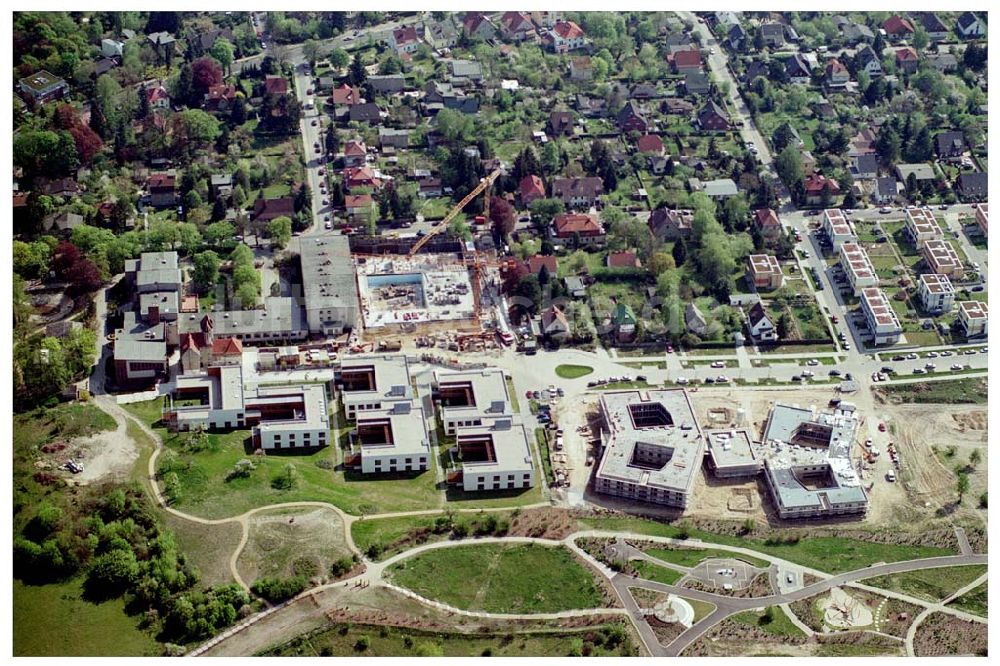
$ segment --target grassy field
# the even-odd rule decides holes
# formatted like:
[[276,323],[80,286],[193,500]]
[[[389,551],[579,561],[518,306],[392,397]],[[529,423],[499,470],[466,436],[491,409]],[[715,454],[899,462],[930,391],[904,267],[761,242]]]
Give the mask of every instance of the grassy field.
[[593,373],[594,369],[590,366],[566,364],[562,364],[555,368],[555,372],[560,378],[573,379],[585,376]]
[[255,513],[248,521],[248,539],[239,557],[237,564],[241,577],[247,582],[266,577],[276,577],[280,578],[302,575],[310,576],[328,571],[331,564],[341,558],[350,556],[351,552],[346,543],[343,521],[333,510],[319,507],[282,509]]
[[[818,537],[810,536],[793,543],[773,543],[765,540],[714,534],[691,528],[686,531],[690,537],[705,541],[751,549],[828,573],[841,573],[865,567],[875,562],[891,562],[956,554],[949,550],[935,547],[876,543],[841,537]],[[681,538],[682,529],[674,525],[638,518],[610,518],[586,518],[579,521],[580,529],[626,531],[655,536]]]
[[923,382],[882,386],[877,389],[891,399],[907,403],[974,404],[986,404],[988,400],[986,378],[975,377],[948,381]]
[[551,463],[548,441],[545,436],[545,429],[540,427],[535,429],[535,437],[539,452],[546,482],[551,487],[554,483],[555,479]]
[[693,567],[706,559],[713,558],[736,558],[761,568],[766,568],[771,565],[767,561],[718,549],[655,548],[648,548],[643,551],[655,558],[684,567]]
[[229,559],[239,544],[241,536],[241,528],[236,522],[214,525],[204,525],[180,518],[160,509],[158,513],[164,526],[174,534],[177,543],[189,562],[195,566],[199,573],[199,585],[204,587],[234,582],[229,566]]
[[644,560],[632,560],[631,565],[641,578],[669,585],[674,584],[683,577],[683,573],[675,570],[666,568]]
[[163,652],[152,636],[137,628],[137,619],[125,614],[123,598],[96,604],[82,599],[82,576],[63,583],[34,586],[15,580],[13,588],[13,656],[158,656]]
[[716,609],[715,605],[708,602],[681,597],[691,605],[694,611],[694,622],[696,623],[711,613]]
[[752,611],[746,611],[733,615],[730,619],[735,622],[757,627],[766,633],[781,637],[801,637],[805,634],[797,627],[780,607],[773,606],[762,612]]
[[[334,469],[338,461],[336,447],[304,449],[300,452],[253,457],[248,449],[249,430],[208,434],[209,444],[202,450],[194,452],[186,447],[188,436],[182,433],[171,433],[159,425],[161,400],[154,400],[125,406],[135,415],[154,429],[175,457],[171,467],[180,480],[181,498],[174,503],[180,509],[203,517],[216,518],[238,515],[250,509],[282,502],[303,501],[326,501],[350,513],[357,514],[437,508],[442,500],[432,469],[417,475],[382,475],[377,478],[365,478],[360,474]],[[225,480],[238,461],[251,457],[256,467],[247,477]],[[271,482],[291,465],[295,482],[290,489],[277,489]],[[171,456],[164,452],[157,463],[162,467]]]
[[952,602],[949,605],[955,608],[987,618],[988,583],[983,583]]
[[458,546],[424,552],[395,565],[389,571],[392,581],[421,595],[462,609],[486,611],[496,613],[541,613],[603,606],[601,593],[595,584],[593,574],[575,559],[569,551],[560,547],[551,548],[535,545],[480,544]]
[[972,582],[986,571],[986,565],[970,565],[953,567],[928,569],[872,578],[865,581],[867,584],[894,592],[902,593],[930,601],[940,601]]
[[[602,626],[572,631],[558,630],[498,635],[430,632],[414,629],[352,624],[329,626],[298,637],[288,642],[259,654],[263,656],[343,656],[347,657],[368,656],[394,657],[421,656],[469,657],[476,656],[515,657],[562,657],[580,654],[588,634],[602,635]],[[631,640],[611,648],[591,643],[590,656],[630,656]]]

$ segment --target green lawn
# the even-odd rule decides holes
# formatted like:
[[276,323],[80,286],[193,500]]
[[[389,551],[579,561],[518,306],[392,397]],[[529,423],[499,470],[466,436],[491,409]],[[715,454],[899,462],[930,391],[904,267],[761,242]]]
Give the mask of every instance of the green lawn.
[[673,585],[685,575],[681,572],[671,569],[643,560],[632,560],[631,565],[641,578],[669,585]]
[[955,608],[984,617],[988,617],[987,612],[988,583],[983,583],[952,602],[949,605]]
[[69,656],[95,656],[106,657],[129,656],[159,656],[163,651],[154,638],[137,627],[138,619],[125,614],[124,599],[120,598],[96,604],[82,599],[82,576],[63,583],[34,586],[15,580],[13,587],[13,653],[14,657],[33,656],[64,657]]
[[506,382],[508,393],[510,397],[512,405],[512,408],[515,413],[520,412],[520,406],[517,394],[513,382],[512,378],[507,378]]
[[696,623],[711,613],[716,609],[715,605],[708,602],[682,597],[685,601],[691,605],[694,610],[694,622]]
[[542,459],[541,461],[546,481],[550,487],[554,484],[555,479],[551,464],[550,451],[548,445],[548,441],[545,436],[545,429],[540,427],[535,429],[535,437],[539,452]]
[[867,579],[864,582],[870,585],[891,591],[906,594],[930,601],[940,601],[972,582],[986,571],[986,565],[972,565],[943,568],[927,569]]
[[718,549],[695,549],[659,547],[661,548],[647,548],[643,551],[651,556],[664,561],[686,567],[694,567],[704,560],[712,558],[736,558],[760,568],[768,568],[771,563],[756,558]]
[[[360,514],[437,508],[442,500],[432,469],[417,475],[382,475],[374,478],[334,468],[338,461],[336,448],[304,449],[300,452],[254,456],[248,449],[249,429],[209,434],[209,445],[203,450],[191,453],[185,446],[188,436],[182,433],[171,433],[158,425],[161,399],[125,406],[136,416],[153,427],[170,451],[162,453],[158,461],[158,470],[167,465],[180,479],[181,497],[175,504],[180,509],[203,517],[216,518],[238,515],[250,509],[282,502],[303,501],[326,501],[352,514]],[[239,460],[251,457],[256,467],[249,477],[226,480],[227,475]],[[286,490],[274,488],[271,481],[285,470],[288,464],[294,468],[295,484]]]
[[[956,554],[951,550],[929,546],[886,544],[839,537],[807,537],[793,543],[778,543],[765,540],[715,534],[689,527],[687,531],[689,537],[726,545],[743,547],[832,574],[856,570],[877,562],[891,562]],[[581,529],[633,532],[653,536],[680,538],[684,531],[675,525],[638,518],[595,517],[579,519],[578,523]]]
[[774,636],[795,638],[806,636],[794,623],[779,606],[773,606],[763,611],[746,611],[731,616],[731,620],[738,623],[755,626],[765,632]]
[[543,613],[603,606],[601,593],[595,583],[593,574],[563,547],[546,547],[533,544],[481,544],[457,546],[424,552],[391,567],[388,573],[393,582],[428,597],[465,610],[479,610],[496,613]]
[[607,625],[576,630],[546,630],[534,632],[494,634],[478,633],[447,633],[424,631],[417,629],[358,624],[333,624],[299,636],[288,642],[259,653],[260,656],[303,656],[308,657],[331,656],[349,657],[368,656],[393,657],[422,656],[469,657],[487,656],[500,657],[566,657],[580,654],[585,643],[590,645],[590,656],[629,656],[634,654],[633,642],[629,639],[609,649],[603,640],[601,645],[594,644],[593,637],[612,632],[617,633],[620,627]]
[[969,404],[985,404],[989,401],[985,377],[974,377],[947,381],[922,382],[896,385],[886,385],[879,387],[878,391],[883,392],[891,398],[907,403]]
[[590,366],[566,364],[556,366],[555,371],[560,378],[573,379],[585,376],[593,373],[594,369]]

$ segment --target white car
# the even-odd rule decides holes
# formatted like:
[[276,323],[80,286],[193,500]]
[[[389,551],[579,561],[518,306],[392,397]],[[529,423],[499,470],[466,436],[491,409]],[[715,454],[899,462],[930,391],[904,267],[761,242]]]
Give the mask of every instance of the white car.
[[333,226],[331,221],[326,221],[324,225],[324,226],[326,230],[330,230],[334,227]]
[[727,383],[729,380],[727,376],[721,375],[716,378],[716,382],[719,383]]
[[820,362],[816,359],[812,359],[807,362],[808,367],[809,366],[815,366],[819,365]]
[[927,358],[936,358],[938,357],[938,353],[933,351],[932,351],[927,354]]
[[685,385],[689,383],[688,379],[684,377],[678,377],[675,379],[675,383],[679,385]]
[[713,368],[722,368],[726,367],[726,363],[723,361],[716,361],[711,364],[712,369]]

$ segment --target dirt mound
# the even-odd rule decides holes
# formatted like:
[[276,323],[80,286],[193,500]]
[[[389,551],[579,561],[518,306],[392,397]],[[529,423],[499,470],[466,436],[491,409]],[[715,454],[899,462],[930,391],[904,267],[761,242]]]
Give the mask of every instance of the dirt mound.
[[985,656],[987,652],[988,628],[986,624],[962,620],[956,617],[940,613],[934,613],[926,618],[917,629],[913,643],[915,656],[974,655]]
[[509,536],[526,536],[558,540],[577,530],[576,520],[566,509],[544,507],[527,510],[512,518],[509,532]]
[[985,410],[964,413],[952,414],[952,417],[959,427],[962,432],[966,430],[986,430],[988,425],[988,416]]

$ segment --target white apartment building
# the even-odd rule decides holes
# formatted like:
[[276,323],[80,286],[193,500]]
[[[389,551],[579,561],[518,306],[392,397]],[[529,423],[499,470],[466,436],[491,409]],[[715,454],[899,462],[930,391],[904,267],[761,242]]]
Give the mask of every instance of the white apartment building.
[[335,373],[334,385],[338,391],[348,419],[355,420],[359,412],[386,409],[399,402],[411,402],[414,397],[406,355],[398,354],[375,356],[352,356],[343,358],[338,362]]
[[937,274],[922,274],[919,279],[918,286],[919,297],[925,311],[934,314],[949,312],[953,307],[955,300],[955,290],[948,276]]
[[[465,427],[458,430],[456,446],[461,464],[460,474],[462,489],[467,492],[524,489],[534,487],[535,473],[527,432],[520,420],[509,416],[493,420],[481,426]],[[457,473],[450,472],[449,481],[458,482]]]
[[861,307],[869,330],[873,336],[873,345],[890,345],[898,342],[902,334],[902,328],[898,318],[883,290],[875,287],[862,289],[861,296]]
[[454,436],[459,428],[478,427],[487,425],[495,419],[513,415],[512,403],[503,371],[495,367],[474,370],[458,371],[434,371],[435,399],[441,403],[440,412],[446,436]]
[[[424,472],[429,468],[430,450],[424,411],[409,400],[395,403],[381,409],[358,412],[356,427],[351,437],[351,443],[355,450],[360,449],[360,466],[363,474],[414,472]],[[356,460],[347,460],[345,464],[358,464]]]
[[822,215],[822,227],[828,236],[835,252],[839,251],[842,244],[848,242],[858,242],[853,223],[850,222],[842,209],[825,209]]
[[847,242],[840,246],[840,263],[847,277],[855,296],[860,296],[861,290],[870,287],[877,287],[879,282],[876,272],[864,247],[855,242]]
[[917,249],[921,249],[927,241],[943,238],[943,233],[933,214],[928,209],[911,207],[905,210],[905,228],[907,232]]
[[988,335],[988,307],[987,303],[976,301],[964,301],[959,303],[959,321],[969,338],[980,337],[984,337]]

